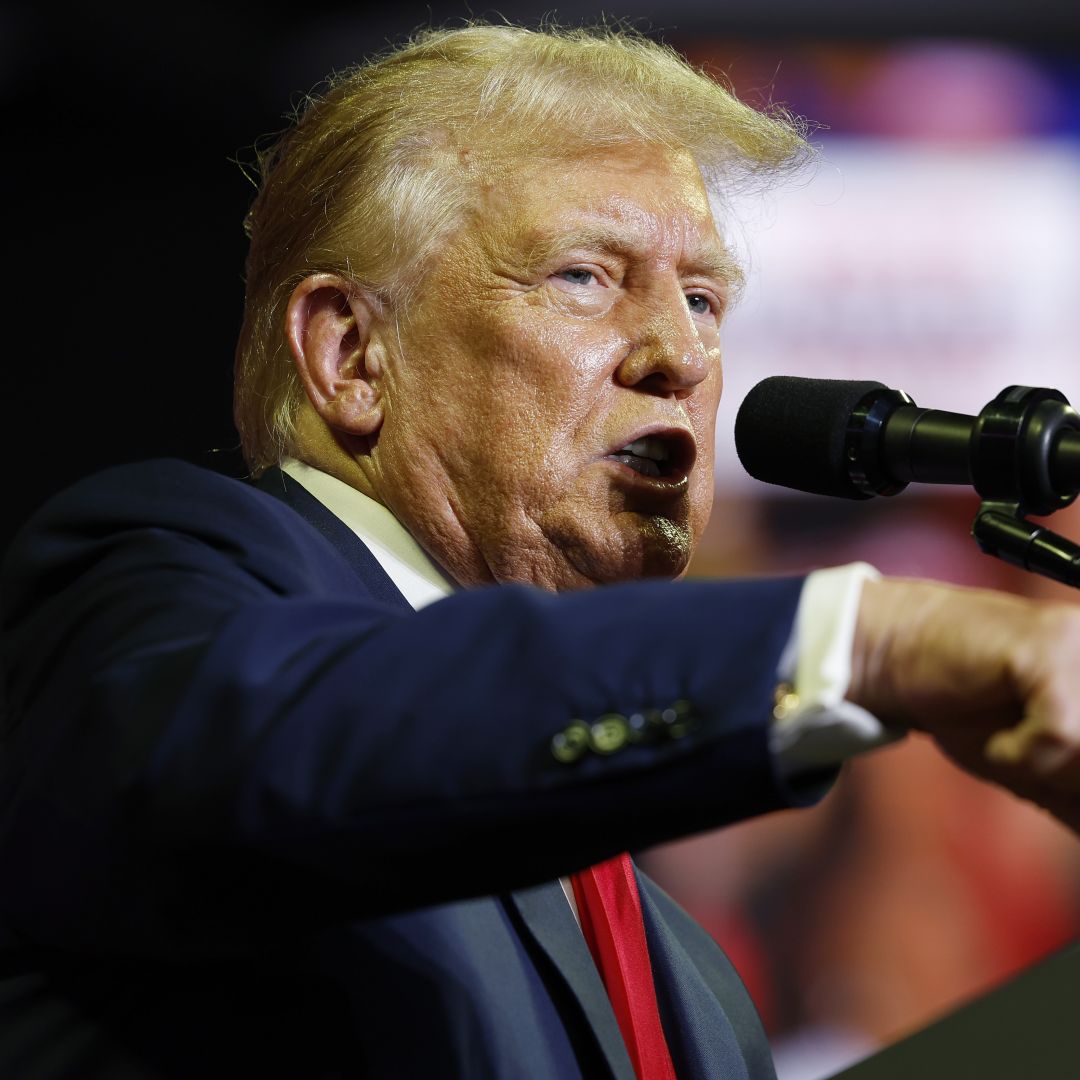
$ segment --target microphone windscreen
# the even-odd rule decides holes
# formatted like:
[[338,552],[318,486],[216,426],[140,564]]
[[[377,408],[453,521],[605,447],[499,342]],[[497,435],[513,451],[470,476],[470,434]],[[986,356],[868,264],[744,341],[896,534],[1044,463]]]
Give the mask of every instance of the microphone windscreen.
[[826,380],[775,375],[760,382],[748,394],[738,412],[735,424],[736,450],[745,470],[758,480],[810,493],[854,499],[870,498],[851,482],[844,456],[845,435],[849,419],[861,400],[872,392],[887,388],[877,381]]

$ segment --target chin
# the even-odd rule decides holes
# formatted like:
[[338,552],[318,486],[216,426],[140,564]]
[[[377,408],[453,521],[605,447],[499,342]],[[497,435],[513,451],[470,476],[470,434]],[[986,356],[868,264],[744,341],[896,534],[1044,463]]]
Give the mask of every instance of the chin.
[[692,533],[688,526],[658,515],[649,515],[636,521],[629,530],[624,524],[595,560],[597,573],[590,575],[598,583],[610,584],[641,579],[674,579],[684,575],[694,547]]
[[608,497],[608,505],[596,506],[593,500],[565,500],[538,519],[550,553],[554,556],[548,585],[557,589],[578,588],[644,579],[673,579],[684,575],[698,537],[685,503],[668,508],[668,512],[627,507],[622,499],[612,508]]
[[665,517],[654,517],[643,548],[639,578],[678,578],[684,575],[693,553],[693,541],[688,527],[684,525],[679,525]]

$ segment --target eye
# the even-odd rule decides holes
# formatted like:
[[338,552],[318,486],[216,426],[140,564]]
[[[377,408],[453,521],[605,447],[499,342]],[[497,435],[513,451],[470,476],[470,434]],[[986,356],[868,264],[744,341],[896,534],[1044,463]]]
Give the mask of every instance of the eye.
[[692,313],[696,315],[706,315],[715,314],[713,301],[707,295],[700,293],[688,293],[686,296],[688,306]]
[[582,285],[588,285],[596,282],[596,275],[590,270],[578,267],[574,267],[559,271],[556,276],[573,284]]

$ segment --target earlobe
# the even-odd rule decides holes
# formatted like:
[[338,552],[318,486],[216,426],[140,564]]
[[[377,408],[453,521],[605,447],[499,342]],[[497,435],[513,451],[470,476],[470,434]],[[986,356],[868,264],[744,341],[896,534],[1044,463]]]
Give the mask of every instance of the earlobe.
[[379,382],[381,367],[377,346],[372,339],[373,324],[378,320],[374,303],[338,274],[323,273],[310,276],[299,283],[291,295],[286,312],[286,333],[296,366],[309,400],[322,419],[333,429],[353,435],[372,436],[382,424],[383,410]]

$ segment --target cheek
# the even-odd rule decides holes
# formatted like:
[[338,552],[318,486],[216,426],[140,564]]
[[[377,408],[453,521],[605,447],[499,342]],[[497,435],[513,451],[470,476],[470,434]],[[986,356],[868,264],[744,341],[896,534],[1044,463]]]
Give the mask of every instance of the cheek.
[[711,515],[715,488],[711,462],[708,470],[702,469],[698,476],[698,483],[691,495],[691,528],[694,535],[695,543],[700,539],[705,530]]
[[505,440],[520,447],[529,459],[542,459],[553,467],[562,461],[569,463],[596,451],[603,443],[605,418],[617,408],[617,403],[609,399],[617,392],[611,381],[607,352],[598,347],[589,351],[581,350],[569,355],[556,349],[542,349],[532,353],[527,366],[516,369],[504,380],[501,398]]
[[695,532],[699,537],[710,517],[715,488],[715,455],[716,421],[723,378],[718,367],[715,375],[710,377],[710,384],[701,388],[705,392],[695,398],[693,409],[689,410],[698,450],[691,483],[692,518]]
[[724,379],[720,349],[716,348],[709,351],[709,372],[707,377],[697,389],[692,401],[693,420],[696,424],[700,424],[711,432],[715,429],[716,419],[723,393]]
[[694,433],[697,449],[695,469],[705,468],[711,475],[715,456],[715,444],[717,417],[720,400],[721,377],[718,372],[702,385],[687,404],[687,415]]
[[506,373],[542,397],[565,401],[579,401],[592,395],[610,378],[627,347],[625,335],[607,322],[570,320],[545,307],[522,309],[509,306],[506,313],[507,321],[498,327],[496,351]]

